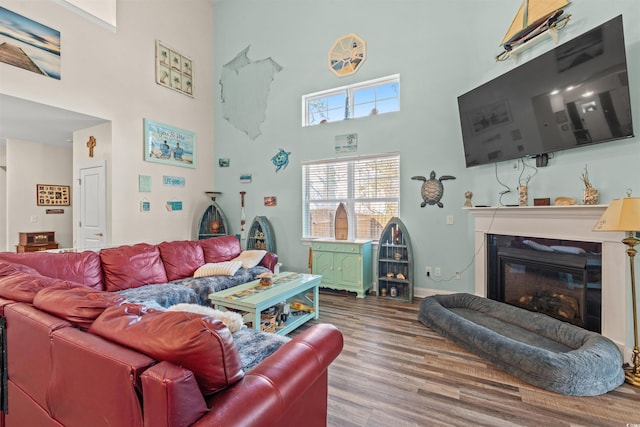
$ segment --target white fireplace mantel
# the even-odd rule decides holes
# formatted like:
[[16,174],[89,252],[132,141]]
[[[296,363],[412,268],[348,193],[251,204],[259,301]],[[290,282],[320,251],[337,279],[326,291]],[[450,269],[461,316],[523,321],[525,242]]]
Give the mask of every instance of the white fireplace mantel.
[[627,319],[631,318],[627,308],[626,293],[627,287],[627,263],[626,247],[620,241],[625,237],[623,232],[593,232],[593,228],[607,206],[603,205],[578,205],[573,206],[540,206],[467,208],[475,220],[475,246],[476,250],[475,275],[475,295],[487,297],[487,263],[486,236],[492,234],[561,239],[566,240],[597,242],[602,243],[602,335],[612,340],[622,349],[628,350],[625,345],[627,334]]

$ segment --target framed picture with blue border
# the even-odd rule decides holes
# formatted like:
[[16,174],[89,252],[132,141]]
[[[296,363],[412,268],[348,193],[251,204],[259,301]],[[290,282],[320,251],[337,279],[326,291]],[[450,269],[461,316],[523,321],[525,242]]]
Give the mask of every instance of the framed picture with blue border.
[[196,166],[196,136],[194,132],[163,124],[144,118],[144,156],[145,161],[160,163],[177,166],[195,168]]

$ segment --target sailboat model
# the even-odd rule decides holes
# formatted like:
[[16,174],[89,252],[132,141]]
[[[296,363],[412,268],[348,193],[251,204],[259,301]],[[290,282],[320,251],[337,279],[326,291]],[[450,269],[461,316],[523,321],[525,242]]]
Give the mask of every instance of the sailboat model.
[[543,34],[548,33],[557,45],[558,39],[557,34],[558,30],[564,28],[571,15],[563,15],[563,9],[570,3],[566,0],[524,0],[512,22],[501,43],[504,51],[495,57],[497,61],[504,61],[510,57],[518,50],[534,39]]

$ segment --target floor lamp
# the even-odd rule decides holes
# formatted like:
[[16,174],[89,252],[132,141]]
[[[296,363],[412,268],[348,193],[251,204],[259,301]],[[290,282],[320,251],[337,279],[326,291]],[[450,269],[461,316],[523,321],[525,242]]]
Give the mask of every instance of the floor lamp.
[[626,232],[627,236],[621,241],[628,247],[626,251],[630,259],[631,282],[634,336],[634,347],[632,351],[631,365],[625,364],[625,381],[635,386],[640,386],[640,352],[638,342],[638,328],[636,291],[635,284],[634,259],[637,251],[634,247],[640,243],[640,239],[634,236],[634,232],[640,232],[640,198],[631,198],[631,190],[628,190],[627,197],[613,200],[607,208],[597,223],[593,230],[596,231],[619,231]]

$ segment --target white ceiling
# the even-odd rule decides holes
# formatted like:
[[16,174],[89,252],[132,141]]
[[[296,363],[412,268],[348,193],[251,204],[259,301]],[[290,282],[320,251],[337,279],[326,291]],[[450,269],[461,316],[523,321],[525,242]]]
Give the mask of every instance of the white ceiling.
[[73,138],[73,132],[79,130],[91,127],[108,121],[104,119],[83,114],[2,94],[0,94],[0,146],[5,145],[7,139],[15,139],[48,144],[63,145],[71,143]]

